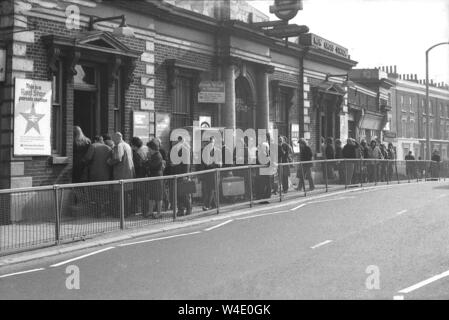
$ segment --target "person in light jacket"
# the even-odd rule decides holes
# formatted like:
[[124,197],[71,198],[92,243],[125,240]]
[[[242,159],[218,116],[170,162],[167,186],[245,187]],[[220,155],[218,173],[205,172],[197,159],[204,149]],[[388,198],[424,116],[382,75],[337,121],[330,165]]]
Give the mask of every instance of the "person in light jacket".
[[[124,141],[120,132],[116,132],[111,136],[114,142],[114,146],[112,156],[107,163],[113,167],[113,180],[120,180],[133,179],[135,175],[132,150],[129,144]],[[131,199],[133,188],[133,184],[127,182],[124,186],[125,196],[124,200],[125,206],[125,217],[136,212],[132,207],[132,199]],[[120,199],[118,195],[114,199]],[[118,203],[116,207],[119,207]]]

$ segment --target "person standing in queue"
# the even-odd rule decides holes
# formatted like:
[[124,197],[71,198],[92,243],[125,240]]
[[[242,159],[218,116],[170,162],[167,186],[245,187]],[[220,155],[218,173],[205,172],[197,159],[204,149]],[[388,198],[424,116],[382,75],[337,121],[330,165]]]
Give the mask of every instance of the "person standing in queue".
[[[113,167],[113,180],[120,180],[133,179],[135,176],[135,171],[134,167],[132,150],[129,144],[124,141],[121,132],[117,132],[112,135],[112,139],[115,145],[112,153],[112,157],[108,160],[108,164]],[[130,216],[133,212],[131,194],[132,196],[133,185],[130,183],[124,185],[125,196],[124,200],[125,206],[125,216]]]
[[[305,185],[305,179],[309,180],[309,190],[312,191],[315,189],[312,175],[311,171],[312,163],[306,163],[300,165],[297,171],[297,177],[299,181],[297,189],[299,192]],[[300,162],[305,162],[312,161],[313,155],[311,149],[304,138],[299,138],[300,152]]]
[[[158,177],[163,176],[163,164],[164,160],[159,150],[159,143],[155,139],[151,139],[148,144],[148,177]],[[155,181],[151,181],[148,195],[149,201],[149,214],[154,218],[160,218],[161,216],[162,205],[163,195],[163,180],[157,180]],[[153,215],[153,209],[156,205],[157,214]]]

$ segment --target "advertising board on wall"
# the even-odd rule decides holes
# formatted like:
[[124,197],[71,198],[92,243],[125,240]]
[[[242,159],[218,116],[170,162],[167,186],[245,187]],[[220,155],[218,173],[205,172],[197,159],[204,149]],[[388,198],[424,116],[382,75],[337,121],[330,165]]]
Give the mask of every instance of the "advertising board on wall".
[[215,103],[219,104],[221,103],[225,103],[225,83],[221,81],[203,81],[199,84],[198,101],[200,103]]
[[47,156],[51,155],[51,114],[52,84],[48,81],[41,81],[26,79],[15,79],[14,114],[14,156]]

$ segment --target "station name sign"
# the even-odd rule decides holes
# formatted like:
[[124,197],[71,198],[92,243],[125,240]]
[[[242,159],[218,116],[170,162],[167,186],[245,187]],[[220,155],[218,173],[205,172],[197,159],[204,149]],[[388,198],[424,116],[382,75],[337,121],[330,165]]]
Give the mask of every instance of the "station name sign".
[[309,34],[304,34],[300,36],[300,40],[299,40],[301,44],[319,48],[326,51],[330,53],[347,59],[349,57],[348,53],[348,49],[345,48],[333,42],[327,40],[312,33],[307,33]]

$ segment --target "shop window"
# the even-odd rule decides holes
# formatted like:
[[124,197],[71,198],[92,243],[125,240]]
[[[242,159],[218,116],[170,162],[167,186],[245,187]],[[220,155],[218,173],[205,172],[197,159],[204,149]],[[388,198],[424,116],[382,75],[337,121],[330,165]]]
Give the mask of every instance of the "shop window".
[[400,102],[401,110],[404,110],[404,96],[401,95],[400,98]]
[[414,138],[415,136],[415,122],[413,118],[411,121],[410,119],[409,132],[409,136],[410,138]]
[[52,78],[52,124],[51,133],[52,149],[52,153],[56,155],[63,155],[63,125],[62,121],[63,117],[62,103],[63,99],[63,78],[62,62],[57,62],[57,70]]
[[409,97],[409,108],[410,112],[414,112],[412,100],[412,97]]
[[192,80],[190,77],[182,76],[178,76],[175,81],[174,99],[173,108],[173,128],[178,128],[192,125],[192,106],[193,102],[192,85]]

